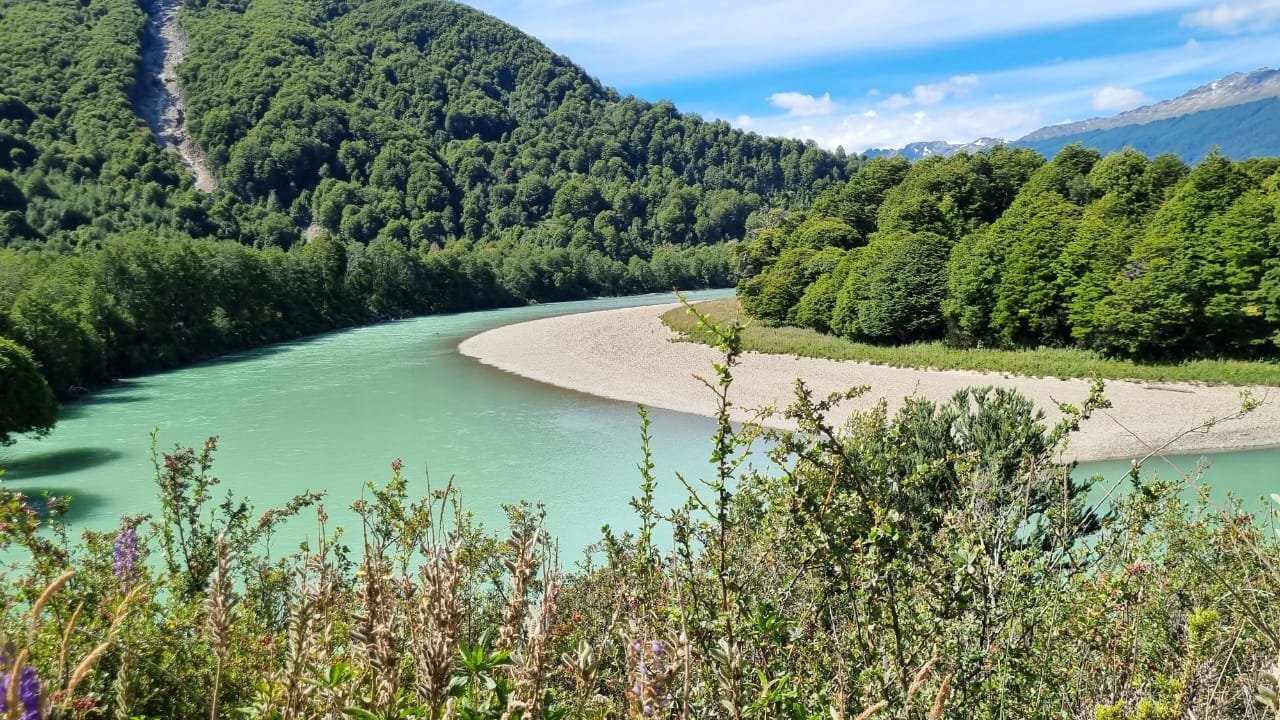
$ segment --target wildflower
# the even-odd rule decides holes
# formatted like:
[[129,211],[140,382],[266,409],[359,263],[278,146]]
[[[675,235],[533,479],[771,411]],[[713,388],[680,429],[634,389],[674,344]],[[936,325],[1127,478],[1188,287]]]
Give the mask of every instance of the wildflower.
[[125,591],[135,581],[137,573],[138,548],[136,528],[128,527],[119,532],[113,546],[113,568],[115,577]]
[[[35,668],[28,666],[23,666],[19,673],[17,698],[22,709],[22,720],[42,720],[41,706],[40,683]],[[0,674],[0,713],[7,717],[9,712],[8,700],[10,685],[10,674],[7,670]]]
[[1151,571],[1151,567],[1150,563],[1141,562],[1130,565],[1126,570],[1126,573],[1130,575],[1144,575]]
[[642,636],[628,644],[627,661],[631,683],[629,697],[632,718],[662,716],[662,710],[670,706],[669,694],[677,663],[674,658],[667,658],[668,647],[663,640],[646,639]]
[[20,672],[18,694],[23,710],[22,720],[41,720],[41,709],[40,684],[35,668],[26,665]]

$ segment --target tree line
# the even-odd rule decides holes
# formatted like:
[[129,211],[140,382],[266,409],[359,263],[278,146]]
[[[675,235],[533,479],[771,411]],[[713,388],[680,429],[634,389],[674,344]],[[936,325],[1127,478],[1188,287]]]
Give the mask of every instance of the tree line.
[[767,322],[804,326],[854,339],[891,344],[941,340],[958,347],[1081,347],[1114,356],[1154,361],[1202,357],[1274,358],[1280,337],[1280,158],[1233,162],[1215,152],[1192,169],[1170,154],[1151,159],[1131,149],[1101,157],[1098,152],[1070,145],[1048,162],[1032,151],[1004,148],[911,164],[895,159],[874,159],[847,182],[828,189],[805,212],[779,213],[740,248],[748,277],[738,285],[744,308]]
[[[365,245],[324,235],[286,251],[280,248],[259,249],[229,242],[165,240],[134,234],[108,239],[96,253],[63,256],[0,249],[0,340],[0,356],[12,355],[13,365],[0,363],[6,390],[21,384],[33,406],[52,401],[44,382],[63,399],[87,387],[123,376],[174,367],[233,351],[370,321],[414,315],[690,287],[722,287],[733,283],[731,245],[658,248],[648,260],[633,256],[626,264],[582,248],[550,248],[507,242],[475,246],[463,241],[438,250],[413,250],[385,237]],[[38,361],[40,384],[32,383],[30,368],[19,361],[23,353]],[[25,431],[33,427],[13,421],[10,429]]]

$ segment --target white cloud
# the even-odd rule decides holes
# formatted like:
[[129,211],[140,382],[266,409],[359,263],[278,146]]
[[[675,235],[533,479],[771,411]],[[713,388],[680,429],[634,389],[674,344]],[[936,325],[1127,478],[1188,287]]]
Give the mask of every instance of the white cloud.
[[795,92],[781,92],[770,95],[769,100],[773,106],[788,110],[788,117],[805,117],[830,115],[836,109],[829,93],[824,93],[821,97]]
[[833,98],[844,110],[825,117],[800,120],[782,114],[753,116],[750,129],[762,134],[810,139],[827,148],[842,146],[852,153],[875,147],[900,147],[910,142],[938,140],[969,142],[984,135],[1015,140],[1043,125],[1118,111],[1149,100],[1134,87],[1148,88],[1159,97],[1170,97],[1206,81],[1244,67],[1254,67],[1274,61],[1275,46],[1269,37],[1201,41],[1190,54],[1181,43],[1154,51],[1090,58],[983,73],[980,84],[967,80],[947,82],[958,91],[936,104],[924,107],[916,103],[914,90],[880,99],[863,97]]
[[1091,99],[1091,107],[1096,110],[1107,112],[1116,112],[1129,110],[1151,102],[1150,98],[1142,92],[1132,88],[1106,86],[1093,93]]
[[931,84],[918,85],[914,87],[912,96],[915,102],[920,105],[936,105],[951,96],[965,94],[969,92],[980,84],[977,75],[955,76],[944,82]]
[[1226,3],[1189,13],[1182,18],[1182,24],[1187,27],[1202,28],[1229,34],[1260,31],[1268,29],[1280,21],[1280,0],[1247,0],[1243,2]]
[[698,0],[470,0],[470,4],[523,28],[611,84],[644,84],[770,67],[844,53],[872,53],[942,44],[1203,7],[1205,0],[1074,0],[1068,3],[1045,3],[1008,0],[899,0],[893,3],[840,0]]
[[878,106],[890,110],[899,110],[911,105],[928,106],[936,105],[950,98],[962,97],[969,94],[981,84],[976,74],[954,76],[944,82],[915,85],[910,94],[896,93],[881,101]]
[[893,110],[904,108],[912,104],[912,99],[902,94],[893,94],[880,103],[880,106],[886,109]]
[[897,148],[916,141],[941,139],[953,142],[967,142],[982,136],[1018,137],[1043,124],[1043,118],[1034,107],[1010,105],[958,108],[941,105],[929,109],[906,112],[880,112],[869,110],[820,118],[807,118],[802,122],[783,116],[753,118],[751,130],[764,134],[812,140],[829,149],[841,146],[852,152],[861,152],[870,148]]

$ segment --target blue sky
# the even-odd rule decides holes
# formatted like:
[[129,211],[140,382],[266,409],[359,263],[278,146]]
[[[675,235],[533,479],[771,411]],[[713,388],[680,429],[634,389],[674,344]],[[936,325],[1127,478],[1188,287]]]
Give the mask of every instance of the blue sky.
[[529,32],[609,85],[648,100],[671,99],[680,108],[765,134],[812,139],[825,147],[859,151],[872,147],[897,147],[916,140],[968,141],[984,135],[1015,139],[1043,125],[1109,115],[1181,93],[1232,72],[1280,66],[1280,0],[1232,0],[1208,3],[1189,0],[949,0],[789,0],[467,0],[470,4]]

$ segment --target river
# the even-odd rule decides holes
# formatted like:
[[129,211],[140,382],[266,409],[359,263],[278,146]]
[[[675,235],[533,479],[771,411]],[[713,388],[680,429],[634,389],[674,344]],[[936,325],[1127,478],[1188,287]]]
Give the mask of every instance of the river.
[[[437,489],[452,477],[467,506],[488,528],[502,525],[502,504],[534,499],[547,503],[549,531],[561,540],[562,558],[570,563],[584,546],[600,538],[600,526],[635,527],[628,500],[638,492],[639,419],[634,406],[550,387],[495,370],[456,353],[458,342],[474,333],[501,325],[553,315],[671,301],[666,294],[418,318],[341,332],[244,353],[181,370],[123,381],[65,408],[54,434],[40,441],[24,440],[0,452],[7,485],[35,494],[45,491],[74,497],[69,520],[76,526],[104,529],[117,526],[120,516],[157,510],[149,451],[149,431],[158,426],[160,446],[197,445],[211,434],[221,438],[213,471],[226,487],[253,499],[260,511],[306,489],[326,491],[331,523],[357,530],[349,508],[365,481],[385,482],[393,459],[402,458],[414,489],[425,490],[427,473]],[[708,476],[712,422],[706,418],[654,409],[651,413],[661,508],[684,499],[675,472],[692,479]],[[1229,490],[1251,499],[1280,488],[1280,449],[1218,454],[1208,475],[1219,499]],[[315,529],[313,518],[290,523],[274,546],[287,550]],[[1199,458],[1174,458],[1149,465],[1163,474],[1193,470]],[[1099,463],[1083,468],[1121,479],[1127,463]],[[693,299],[721,297],[731,290],[692,294]]]

